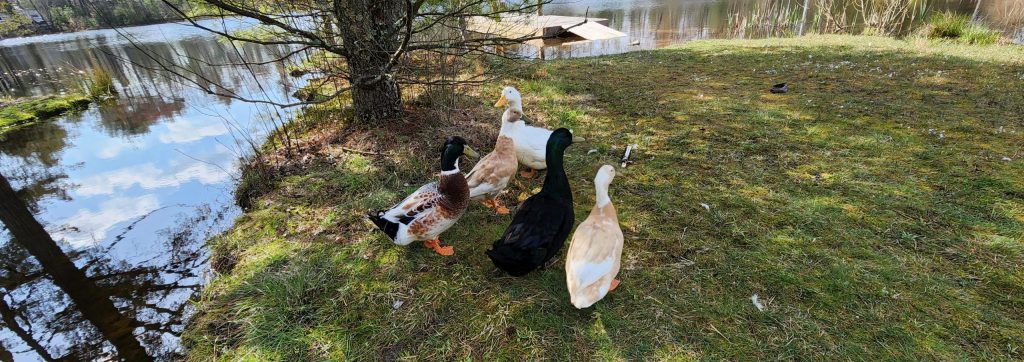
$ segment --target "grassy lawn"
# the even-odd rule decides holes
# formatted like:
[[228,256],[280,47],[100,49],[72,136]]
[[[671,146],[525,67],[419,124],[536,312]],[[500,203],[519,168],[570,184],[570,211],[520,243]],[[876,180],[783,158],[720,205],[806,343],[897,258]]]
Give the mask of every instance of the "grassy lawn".
[[11,127],[41,120],[59,115],[71,110],[81,109],[87,106],[91,101],[88,97],[77,95],[64,95],[62,96],[56,96],[36,97],[6,101],[0,101],[0,133]]
[[[626,144],[639,144],[636,163],[620,171],[610,190],[626,237],[620,288],[588,311],[569,305],[562,263],[520,279],[500,275],[483,253],[511,219],[476,205],[440,239],[455,246],[456,255],[445,259],[422,247],[396,247],[361,217],[367,210],[389,206],[437,172],[437,148],[447,134],[463,134],[477,150],[489,151],[497,132],[499,111],[490,107],[502,83],[467,98],[452,123],[428,115],[388,128],[368,129],[339,122],[296,121],[299,148],[312,156],[282,170],[231,231],[211,241],[215,263],[224,272],[212,281],[184,338],[191,360],[253,360],[640,360],[1001,360],[1024,359],[1024,59],[1024,48],[1015,46],[975,47],[869,37],[816,36],[792,40],[700,41],[669,49],[545,63],[509,82],[523,91],[527,116],[548,126],[568,126],[589,140],[567,151],[567,167],[576,200],[577,223],[583,220],[594,203],[592,179],[599,165],[617,162]],[[523,197],[539,189],[542,181],[517,179],[505,199]],[[772,83],[790,82],[790,94],[769,94]],[[750,300],[756,293],[766,308],[760,312]]]

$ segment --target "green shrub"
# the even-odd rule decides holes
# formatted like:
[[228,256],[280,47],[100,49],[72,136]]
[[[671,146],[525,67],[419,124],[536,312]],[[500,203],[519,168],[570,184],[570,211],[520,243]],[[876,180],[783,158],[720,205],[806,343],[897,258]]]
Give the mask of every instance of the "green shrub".
[[0,20],[0,38],[24,36],[30,34],[32,31],[32,23],[29,18],[21,14],[13,15],[5,14],[4,20]]
[[81,30],[82,26],[77,15],[72,7],[68,6],[58,6],[50,9],[50,22],[53,27],[62,30]]
[[953,39],[960,38],[970,26],[970,19],[967,15],[956,14],[949,12],[944,12],[932,16],[929,20],[930,30],[928,36],[931,38],[946,38]]
[[937,38],[955,40],[966,44],[987,45],[993,44],[997,42],[1000,36],[999,32],[978,24],[972,24],[969,17],[965,15],[946,12],[933,15],[929,20],[926,30],[927,36],[934,39]]

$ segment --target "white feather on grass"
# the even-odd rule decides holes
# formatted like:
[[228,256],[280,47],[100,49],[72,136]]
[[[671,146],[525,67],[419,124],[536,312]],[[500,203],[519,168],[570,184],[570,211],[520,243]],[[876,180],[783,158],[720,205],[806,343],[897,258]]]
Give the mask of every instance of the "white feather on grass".
[[764,311],[765,307],[760,301],[759,298],[758,294],[753,294],[750,299],[754,306],[760,311]]

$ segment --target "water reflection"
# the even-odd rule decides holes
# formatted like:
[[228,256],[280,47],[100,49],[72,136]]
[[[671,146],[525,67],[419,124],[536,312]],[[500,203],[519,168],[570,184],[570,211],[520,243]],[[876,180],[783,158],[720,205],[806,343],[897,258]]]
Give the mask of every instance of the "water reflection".
[[[585,16],[610,19],[609,26],[626,33],[628,37],[545,48],[545,58],[560,58],[620,53],[633,50],[657,48],[689,40],[715,38],[755,38],[773,36],[790,36],[797,33],[805,0],[557,0],[543,7],[543,13],[548,15]],[[1008,37],[1024,43],[1024,0],[982,0],[977,14],[973,14],[979,0],[916,0],[917,4],[907,16],[911,20],[904,32],[919,24],[934,11],[951,11],[971,15],[997,29],[1003,30]],[[835,17],[847,16],[854,23],[863,22],[854,18],[858,16],[852,0],[812,0],[807,2],[810,6],[808,31],[837,32],[823,14],[828,13]],[[532,56],[537,53],[536,47],[522,50],[523,54]],[[823,3],[833,4],[827,9],[819,9]]]
[[[239,211],[233,204],[231,190],[238,157],[250,147],[242,140],[259,139],[272,127],[269,120],[289,117],[287,113],[267,107],[209,95],[159,69],[166,64],[153,59],[170,59],[177,66],[199,73],[191,80],[216,82],[244,96],[284,102],[301,80],[288,78],[283,64],[242,69],[208,65],[242,60],[230,46],[205,32],[178,23],[111,30],[103,30],[0,41],[0,93],[14,96],[53,94],[75,88],[76,75],[99,67],[112,73],[121,96],[114,102],[92,107],[83,112],[13,130],[0,137],[0,174],[9,179],[22,202],[41,221],[60,254],[46,261],[27,253],[21,240],[13,239],[9,230],[0,231],[0,360],[9,355],[18,360],[90,360],[115,358],[172,360],[179,356],[178,338],[188,315],[188,300],[194,296],[209,270],[203,242],[208,236],[224,230]],[[287,52],[286,48],[237,44],[242,55],[248,61],[267,61]],[[77,299],[85,294],[87,300],[110,301],[113,308]],[[63,276],[80,274],[80,278],[68,285]],[[235,28],[249,25],[231,20],[226,26]],[[65,264],[56,272],[49,263]],[[261,91],[253,79],[263,81]],[[78,271],[68,269],[64,259]]]

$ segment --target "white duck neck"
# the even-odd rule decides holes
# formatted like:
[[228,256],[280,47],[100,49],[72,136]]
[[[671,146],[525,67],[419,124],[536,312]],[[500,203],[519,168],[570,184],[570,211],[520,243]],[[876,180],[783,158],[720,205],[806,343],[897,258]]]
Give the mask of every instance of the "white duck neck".
[[599,208],[603,207],[611,203],[610,198],[608,194],[608,185],[598,184],[595,185],[596,195],[596,206]]
[[452,175],[456,174],[460,172],[459,163],[457,159],[454,165],[454,169],[450,170],[442,170],[441,173],[442,176]]
[[[515,129],[517,122],[521,120],[522,114],[521,110],[515,110],[510,107],[503,113],[502,117],[502,121],[501,128],[498,135],[508,136],[512,134]],[[514,114],[518,112],[518,115]]]

